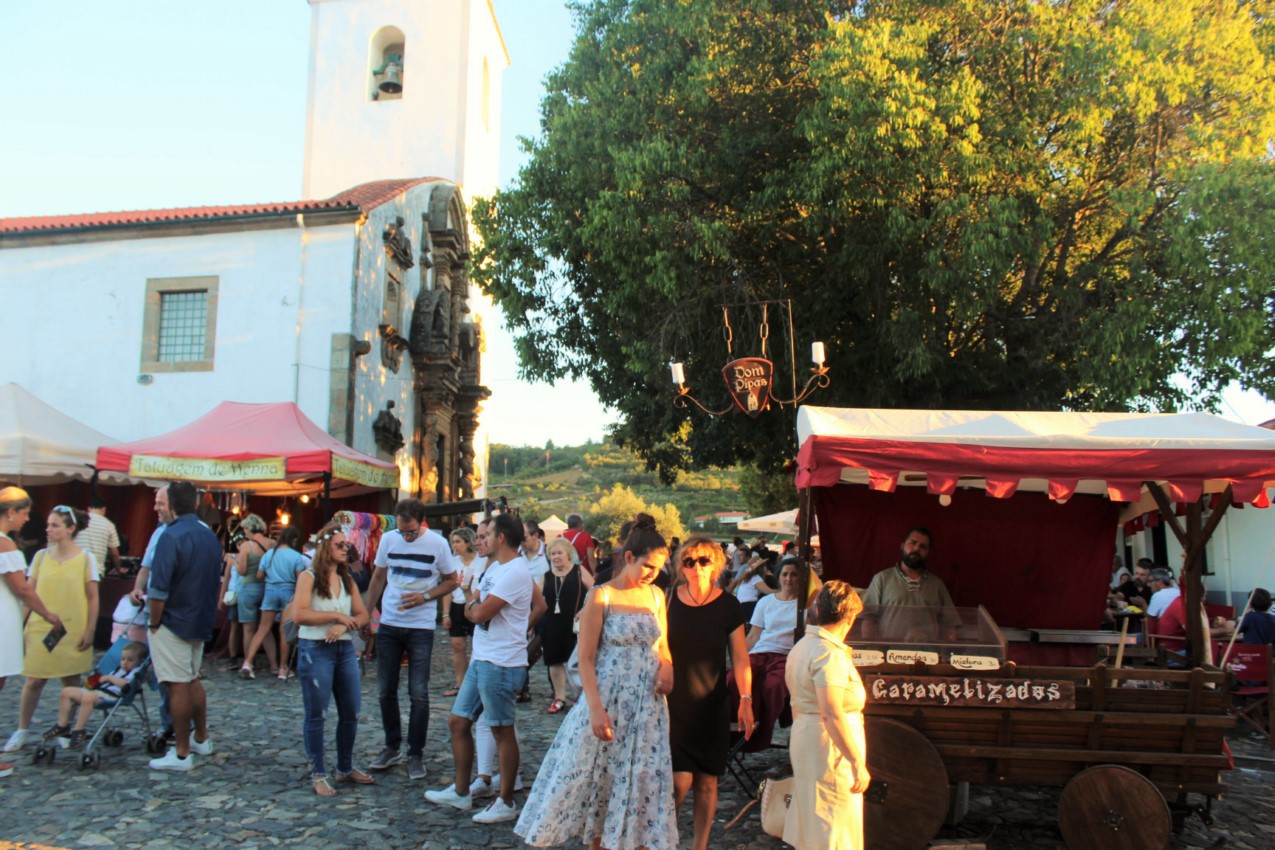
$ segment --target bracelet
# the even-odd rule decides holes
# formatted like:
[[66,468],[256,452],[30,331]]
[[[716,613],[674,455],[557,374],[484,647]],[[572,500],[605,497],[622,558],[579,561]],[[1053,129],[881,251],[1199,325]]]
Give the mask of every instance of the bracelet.
[[739,696],[741,699],[746,700],[752,701],[754,697],[750,694],[743,694]]

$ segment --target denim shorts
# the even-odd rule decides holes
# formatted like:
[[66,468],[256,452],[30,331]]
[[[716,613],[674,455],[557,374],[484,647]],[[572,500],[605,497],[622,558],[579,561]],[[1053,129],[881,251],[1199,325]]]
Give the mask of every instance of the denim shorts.
[[261,611],[281,612],[291,601],[294,595],[295,589],[293,585],[267,584],[265,590],[263,600],[260,606]]
[[523,687],[527,679],[527,670],[526,666],[512,667],[501,667],[486,661],[471,661],[452,709],[453,714],[475,720],[481,715],[490,726],[497,727],[513,726],[516,718],[516,695]]
[[243,623],[257,623],[260,619],[260,607],[264,597],[265,589],[263,582],[242,583],[237,592],[238,622]]

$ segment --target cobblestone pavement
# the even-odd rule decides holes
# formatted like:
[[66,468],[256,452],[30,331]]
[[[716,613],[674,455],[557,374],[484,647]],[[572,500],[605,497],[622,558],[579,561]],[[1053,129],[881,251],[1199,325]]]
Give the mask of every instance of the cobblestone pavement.
[[[63,848],[263,848],[285,845],[292,850],[324,850],[358,845],[385,848],[509,848],[522,846],[508,824],[480,827],[460,813],[425,803],[421,791],[449,783],[451,760],[445,720],[451,700],[440,696],[451,680],[446,640],[435,643],[425,781],[410,781],[400,765],[369,787],[341,786],[336,798],[320,801],[309,788],[300,740],[301,700],[298,684],[265,677],[246,682],[224,671],[220,662],[206,663],[212,733],[217,751],[188,775],[150,771],[136,716],[122,723],[126,738],[121,748],[103,748],[100,771],[83,771],[69,754],[50,765],[30,764],[31,746],[20,755],[15,775],[0,780],[0,848],[37,844]],[[1193,818],[1170,848],[1207,848],[1223,837],[1227,848],[1275,849],[1275,763],[1272,751],[1237,734],[1232,744],[1244,767],[1228,774],[1232,792],[1214,806],[1212,828]],[[960,826],[946,829],[938,836],[959,847],[980,840],[988,850],[1059,850],[1064,847],[1056,822],[1056,789],[976,787],[971,792],[971,813]],[[541,666],[532,675],[534,702],[518,706],[525,778],[530,781],[562,717],[544,714],[550,694]],[[725,850],[760,850],[785,846],[761,833],[755,807],[729,831],[721,832],[722,823],[736,814],[748,797],[733,780],[723,780],[718,823],[710,845]],[[367,665],[356,762],[366,764],[382,743],[373,665]],[[0,694],[0,729],[6,737],[16,719],[20,679],[13,679]],[[48,687],[32,730],[43,731],[55,719],[55,687]],[[780,770],[784,752],[753,760],[762,769]],[[689,806],[682,814],[683,846],[689,846]]]

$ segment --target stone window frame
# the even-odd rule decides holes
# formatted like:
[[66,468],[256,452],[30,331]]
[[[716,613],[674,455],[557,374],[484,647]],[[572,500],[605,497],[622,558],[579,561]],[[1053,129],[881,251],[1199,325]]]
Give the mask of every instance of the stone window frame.
[[[146,282],[142,336],[141,369],[143,373],[200,372],[214,370],[214,363],[219,284],[219,276],[204,276],[148,278]],[[162,295],[166,293],[197,292],[206,292],[207,310],[204,344],[204,355],[203,359],[171,362],[159,360],[159,338]]]

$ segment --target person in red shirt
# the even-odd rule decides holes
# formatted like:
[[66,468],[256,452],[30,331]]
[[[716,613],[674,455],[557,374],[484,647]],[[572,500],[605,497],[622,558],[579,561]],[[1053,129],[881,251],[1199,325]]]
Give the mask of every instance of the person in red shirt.
[[570,514],[567,519],[568,527],[562,536],[570,542],[577,551],[580,563],[592,575],[596,574],[597,565],[596,554],[596,542],[589,532],[584,530],[582,517],[578,514]]

